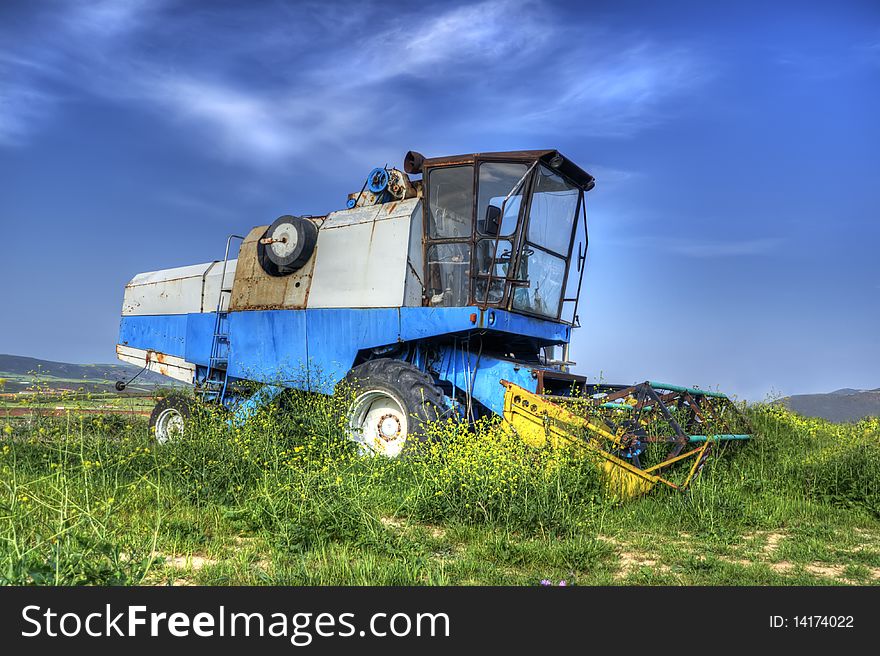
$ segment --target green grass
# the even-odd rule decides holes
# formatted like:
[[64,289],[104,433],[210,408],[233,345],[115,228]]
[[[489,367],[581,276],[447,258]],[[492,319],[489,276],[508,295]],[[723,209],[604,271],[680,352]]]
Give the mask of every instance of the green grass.
[[157,448],[142,418],[78,415],[0,419],[0,582],[11,584],[469,585],[473,584],[536,585],[543,579],[583,585],[775,585],[876,584],[880,579],[880,420],[841,426],[799,417],[778,406],[759,405],[748,410],[757,438],[712,459],[687,495],[664,489],[622,504],[606,497],[591,463],[574,455],[535,450],[508,436],[497,422],[482,422],[473,430],[451,423],[432,426],[434,441],[414,458],[392,461],[359,457],[342,434],[341,416],[346,399],[297,394],[258,415],[240,429],[229,429],[220,413],[206,409],[198,413],[195,427],[174,443]]

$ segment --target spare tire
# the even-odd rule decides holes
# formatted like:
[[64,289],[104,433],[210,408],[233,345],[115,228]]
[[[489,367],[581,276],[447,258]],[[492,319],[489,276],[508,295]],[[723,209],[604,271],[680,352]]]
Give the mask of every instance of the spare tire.
[[318,235],[318,229],[315,223],[302,217],[285,215],[280,217],[267,229],[258,245],[258,259],[264,271],[273,276],[284,276],[289,275],[302,268],[311,257],[315,249]]

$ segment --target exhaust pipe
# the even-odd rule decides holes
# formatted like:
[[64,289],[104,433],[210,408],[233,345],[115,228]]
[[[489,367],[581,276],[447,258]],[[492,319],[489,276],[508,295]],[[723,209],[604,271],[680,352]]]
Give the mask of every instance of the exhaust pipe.
[[416,151],[408,151],[404,159],[404,171],[408,174],[421,174],[425,158],[422,154]]

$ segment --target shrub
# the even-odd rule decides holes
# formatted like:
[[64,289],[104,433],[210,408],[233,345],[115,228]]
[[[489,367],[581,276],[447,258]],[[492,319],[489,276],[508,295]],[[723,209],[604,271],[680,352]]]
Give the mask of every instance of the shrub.
[[599,496],[599,479],[593,463],[581,454],[532,448],[504,428],[499,419],[483,419],[472,427],[454,421],[438,422],[428,427],[428,435],[432,440],[410,462],[402,461],[398,465],[408,473],[413,485],[405,505],[415,519],[430,521],[451,520],[470,523],[502,524],[522,529],[570,529],[573,523]]

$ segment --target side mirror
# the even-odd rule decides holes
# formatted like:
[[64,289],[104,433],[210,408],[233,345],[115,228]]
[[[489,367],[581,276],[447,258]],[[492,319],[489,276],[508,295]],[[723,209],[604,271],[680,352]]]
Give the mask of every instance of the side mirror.
[[497,236],[501,227],[502,209],[490,204],[489,204],[486,211],[485,228],[486,233],[493,236]]

